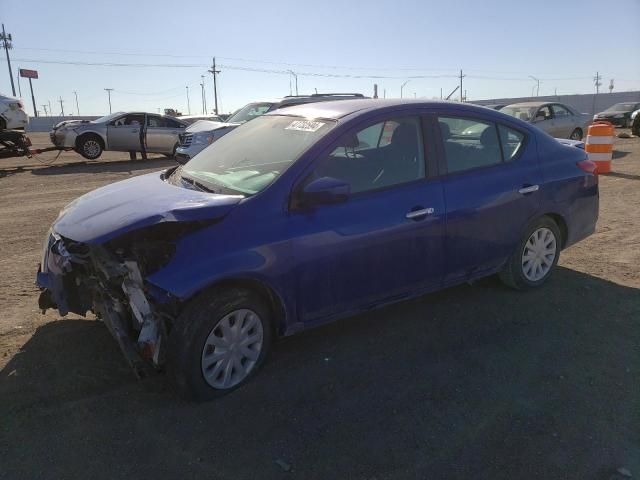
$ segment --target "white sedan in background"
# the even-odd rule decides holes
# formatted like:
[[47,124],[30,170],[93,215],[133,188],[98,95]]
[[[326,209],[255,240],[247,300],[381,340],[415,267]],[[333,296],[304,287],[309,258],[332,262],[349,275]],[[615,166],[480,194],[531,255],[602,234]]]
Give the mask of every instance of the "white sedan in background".
[[27,125],[30,119],[24,109],[24,105],[21,99],[0,94],[0,130],[9,129],[24,129]]

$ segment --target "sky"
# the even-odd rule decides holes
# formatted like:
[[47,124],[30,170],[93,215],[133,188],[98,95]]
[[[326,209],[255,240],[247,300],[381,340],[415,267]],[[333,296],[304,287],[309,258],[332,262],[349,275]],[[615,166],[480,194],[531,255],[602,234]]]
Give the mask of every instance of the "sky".
[[[439,98],[442,91],[446,97],[459,83],[458,74],[463,70],[463,88],[469,101],[531,95],[539,78],[541,95],[595,92],[593,77],[599,72],[604,92],[614,78],[614,91],[640,90],[640,55],[637,42],[640,17],[640,0],[617,0],[614,7],[601,0],[538,0],[534,2],[511,0],[473,0],[315,1],[245,0],[241,1],[95,0],[0,0],[0,19],[14,40],[10,53],[15,81],[19,68],[37,69],[40,77],[32,82],[37,106],[42,113],[50,103],[54,114],[102,115],[110,112],[106,88],[112,88],[112,111],[176,109],[187,115],[202,113],[202,74],[208,111],[213,112],[213,78],[208,72],[214,55],[218,66],[218,104],[220,113],[230,112],[249,102],[275,98],[295,93],[294,71],[298,79],[298,93],[359,92],[372,97],[375,83],[381,96],[392,97],[404,97]],[[5,58],[0,56],[0,93],[11,94],[10,80]],[[19,83],[29,114],[34,113],[26,78]]]

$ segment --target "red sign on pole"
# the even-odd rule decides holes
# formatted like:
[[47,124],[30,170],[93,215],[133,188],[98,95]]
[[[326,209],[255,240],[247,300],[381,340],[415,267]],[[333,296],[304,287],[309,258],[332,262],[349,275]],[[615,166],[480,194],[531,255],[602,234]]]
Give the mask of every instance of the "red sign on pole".
[[37,70],[23,69],[19,69],[20,76],[24,78],[27,78],[38,79],[38,72]]

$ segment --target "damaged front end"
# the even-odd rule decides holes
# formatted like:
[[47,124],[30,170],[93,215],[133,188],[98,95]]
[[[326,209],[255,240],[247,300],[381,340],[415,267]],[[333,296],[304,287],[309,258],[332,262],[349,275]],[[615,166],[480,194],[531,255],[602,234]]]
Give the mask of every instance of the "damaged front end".
[[38,305],[44,311],[54,307],[63,316],[71,312],[84,316],[90,311],[104,322],[118,343],[127,360],[138,376],[142,376],[148,364],[160,369],[164,363],[167,334],[177,313],[178,300],[144,281],[147,276],[163,267],[173,256],[177,239],[188,232],[201,227],[203,222],[163,223],[132,232],[99,245],[73,241],[51,231],[46,241],[41,265],[37,277],[37,283],[42,289]]

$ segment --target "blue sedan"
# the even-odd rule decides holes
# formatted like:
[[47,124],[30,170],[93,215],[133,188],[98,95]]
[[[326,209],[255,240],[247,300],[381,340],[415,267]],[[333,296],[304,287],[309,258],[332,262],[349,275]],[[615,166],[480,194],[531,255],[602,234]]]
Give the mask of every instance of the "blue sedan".
[[230,132],[183,166],[122,181],[86,194],[64,208],[47,236],[37,281],[41,289],[40,308],[57,308],[61,315],[92,312],[104,321],[137,372],[152,366],[164,370],[184,394],[197,398],[210,398],[240,386],[260,367],[275,339],[346,316],[496,273],[510,288],[527,289],[541,286],[553,272],[561,250],[593,234],[598,216],[598,177],[584,150],[564,145],[524,121],[485,108],[456,103],[389,100],[356,100],[303,105],[269,113]]

